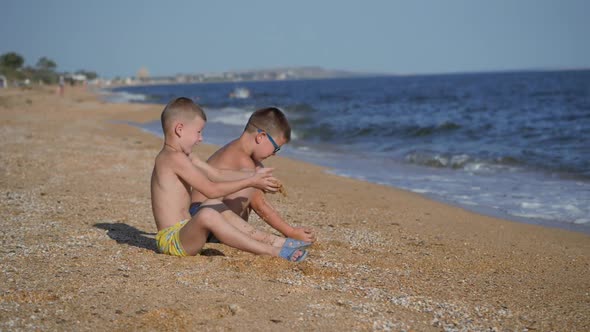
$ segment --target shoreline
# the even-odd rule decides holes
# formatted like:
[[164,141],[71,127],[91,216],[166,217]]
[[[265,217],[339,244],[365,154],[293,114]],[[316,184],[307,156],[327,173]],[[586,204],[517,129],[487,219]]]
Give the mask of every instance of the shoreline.
[[[99,330],[147,329],[166,330],[215,330],[219,329],[258,330],[443,330],[590,330],[590,235],[486,217],[402,190],[325,173],[322,167],[278,156],[267,162],[287,187],[288,198],[270,194],[268,198],[290,224],[311,226],[317,229],[319,242],[310,248],[310,258],[301,264],[247,254],[222,245],[208,245],[203,255],[179,259],[155,253],[154,237],[155,227],[150,207],[149,180],[154,157],[162,146],[161,138],[121,122],[145,122],[158,116],[162,108],[144,104],[107,104],[93,94],[72,88],[60,99],[51,88],[28,91],[0,91],[0,132],[3,142],[0,210],[3,242],[0,305],[0,329]],[[204,159],[213,152],[213,146],[198,146],[196,152]],[[250,221],[258,227],[266,227],[257,217]]]
[[[296,155],[282,153],[280,157],[311,164],[322,168],[325,173],[334,175],[343,178],[350,179],[376,185],[381,185],[409,193],[419,195],[427,199],[488,217],[501,219],[513,222],[539,226],[558,229],[590,235],[590,228],[586,223],[582,224],[539,218],[518,216],[486,206],[463,204],[459,202],[455,202],[448,198],[435,194],[422,193],[413,191],[410,189],[399,187],[392,184],[381,183],[365,179],[359,176],[339,174],[339,170],[333,167],[316,162],[300,158]],[[146,132],[157,137],[161,135],[143,127],[141,123],[127,123],[130,125],[137,127]],[[205,145],[213,147],[214,151],[223,146],[212,143],[202,143]],[[146,104],[161,107],[166,105],[154,104]],[[203,156],[204,160],[210,156]]]
[[[407,188],[401,187],[395,184],[385,183],[380,180],[373,180],[366,179],[366,174],[345,174],[346,170],[336,168],[329,162],[323,162],[320,160],[313,160],[313,157],[307,157],[289,146],[287,150],[280,155],[297,161],[301,161],[313,164],[325,168],[325,172],[339,176],[375,184],[382,184],[397,189],[421,195],[425,198],[466,210],[475,213],[484,215],[489,217],[502,219],[520,223],[560,229],[564,230],[577,232],[585,234],[590,234],[590,226],[586,223],[578,223],[540,217],[515,215],[499,208],[480,204],[468,204],[460,202],[436,193],[423,193]],[[158,137],[157,133],[145,127],[145,123],[129,123]],[[150,103],[144,102],[137,102],[130,100],[130,104],[148,105],[163,108],[165,104]],[[108,93],[116,94],[121,92],[102,89]],[[107,102],[109,95],[99,92]],[[159,115],[156,117],[149,122],[159,122]],[[209,144],[218,148],[222,146],[210,142]],[[126,102],[115,102],[124,104]],[[208,157],[204,155],[204,160]],[[401,167],[410,167],[406,165]],[[207,133],[205,138],[207,141]]]

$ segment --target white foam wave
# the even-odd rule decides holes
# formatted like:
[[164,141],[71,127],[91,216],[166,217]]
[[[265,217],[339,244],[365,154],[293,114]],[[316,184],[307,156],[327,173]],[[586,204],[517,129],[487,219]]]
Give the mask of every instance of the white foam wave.
[[411,191],[416,193],[423,194],[431,193],[432,191],[427,189],[415,188],[414,189],[410,189]]
[[226,107],[228,108],[216,109],[210,109],[206,111],[208,118],[208,122],[217,123],[233,126],[237,126],[244,127],[252,113],[248,111],[240,108]]
[[520,205],[521,208],[526,209],[538,209],[542,206],[540,203],[534,202],[521,202]]
[[104,91],[103,94],[107,102],[114,103],[122,103],[139,102],[143,102],[147,100],[147,96],[142,94],[136,94],[123,91]]
[[556,218],[551,215],[539,213],[532,213],[518,212],[514,212],[508,211],[509,214],[518,217],[533,219],[538,219],[547,220],[551,221],[552,220],[556,220],[554,219]]
[[[227,108],[215,109],[207,109],[206,112],[208,118],[208,122],[213,123],[217,123],[230,126],[237,126],[243,128],[248,121],[252,113],[252,111],[244,109],[232,107],[225,107]],[[291,136],[291,140],[297,140],[299,137],[297,133],[292,129]]]
[[566,204],[551,204],[539,202],[524,201],[519,203],[517,209],[508,209],[507,213],[518,217],[539,219],[548,220],[559,220],[562,222],[577,224],[586,224],[590,222],[590,219],[585,217],[588,212],[572,204],[564,203]]
[[500,164],[493,162],[483,160],[479,160],[467,154],[448,155],[439,153],[418,151],[406,155],[405,160],[410,163],[420,165],[439,168],[461,169],[472,174],[483,174],[481,175],[494,174],[504,172],[513,172],[517,170],[517,168],[512,166]]
[[568,205],[563,206],[564,210],[565,210],[569,213],[574,214],[581,214],[584,212],[576,206],[571,204],[566,204]]

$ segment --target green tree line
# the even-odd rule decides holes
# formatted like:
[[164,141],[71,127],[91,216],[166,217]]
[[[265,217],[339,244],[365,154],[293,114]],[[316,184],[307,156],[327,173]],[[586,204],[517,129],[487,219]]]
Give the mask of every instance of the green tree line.
[[[56,71],[57,65],[55,61],[46,57],[40,57],[34,66],[25,66],[25,58],[16,52],[8,52],[0,55],[0,74],[5,76],[10,81],[22,82],[28,79],[32,83],[55,84],[59,82],[59,77],[62,76],[68,77],[70,73]],[[97,72],[83,70],[78,70],[73,74],[81,74],[86,76],[89,81],[98,77]]]

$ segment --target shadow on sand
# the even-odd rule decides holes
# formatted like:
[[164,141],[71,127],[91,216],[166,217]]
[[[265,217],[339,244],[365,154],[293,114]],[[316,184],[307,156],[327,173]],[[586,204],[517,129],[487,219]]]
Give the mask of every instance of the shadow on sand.
[[[98,223],[93,226],[100,229],[106,230],[109,237],[120,244],[125,244],[153,251],[158,253],[155,238],[156,233],[150,233],[142,231],[132,226],[122,223]],[[216,249],[210,248],[202,249],[199,255],[208,256],[225,256],[224,253]]]
[[148,233],[123,223],[98,223],[93,226],[107,231],[107,235],[118,243],[125,244],[157,252],[156,242],[154,237],[157,233]]

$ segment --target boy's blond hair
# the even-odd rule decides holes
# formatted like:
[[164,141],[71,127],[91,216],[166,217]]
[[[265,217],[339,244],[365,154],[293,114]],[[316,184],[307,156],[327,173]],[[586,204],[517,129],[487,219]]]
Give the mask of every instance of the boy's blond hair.
[[202,108],[198,105],[194,103],[191,99],[184,97],[179,97],[169,102],[164,109],[161,115],[161,121],[162,127],[164,134],[172,128],[169,128],[175,120],[179,119],[184,120],[192,120],[197,116],[204,120],[202,121],[207,121],[206,115]]
[[277,137],[282,136],[288,144],[291,138],[291,128],[285,115],[278,107],[269,107],[255,111],[250,117],[244,131],[251,133],[259,129],[266,131],[271,135]]

